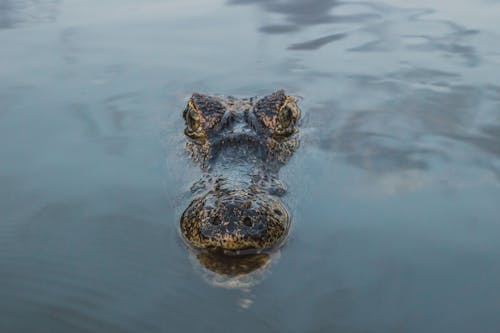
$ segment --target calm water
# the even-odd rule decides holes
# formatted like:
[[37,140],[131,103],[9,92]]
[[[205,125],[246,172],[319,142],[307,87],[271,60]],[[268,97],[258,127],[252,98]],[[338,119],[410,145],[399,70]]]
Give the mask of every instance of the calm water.
[[[276,0],[183,1],[79,0],[0,0],[0,332],[500,332],[500,315],[500,69],[500,2],[495,0],[396,1]],[[265,268],[234,278],[218,276],[203,268],[178,239],[178,218],[189,197],[189,187],[201,173],[183,154],[181,112],[192,91],[241,96],[265,95],[281,87],[302,98],[302,145],[280,175],[289,190],[285,200],[294,218],[290,240]]]

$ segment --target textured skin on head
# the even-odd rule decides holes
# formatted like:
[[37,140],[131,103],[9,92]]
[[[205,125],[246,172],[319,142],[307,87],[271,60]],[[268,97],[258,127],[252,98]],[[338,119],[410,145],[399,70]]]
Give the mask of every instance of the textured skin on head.
[[[242,170],[242,176],[254,172],[251,160],[258,164],[259,173],[253,175],[251,181],[245,185],[220,185],[232,183],[225,180],[224,175],[205,177],[214,181],[201,187],[199,181],[195,187],[197,195],[182,214],[180,224],[181,233],[186,241],[195,248],[204,250],[223,251],[230,254],[253,253],[270,250],[282,244],[288,233],[290,222],[289,214],[277,197],[284,194],[285,189],[277,177],[280,167],[286,163],[297,147],[298,141],[296,126],[300,113],[294,98],[287,95],[281,90],[260,99],[251,98],[247,99],[221,98],[194,93],[190,99],[183,115],[186,122],[186,148],[193,160],[200,163],[206,175],[210,175],[210,168],[221,150],[230,149],[231,155],[235,150],[234,146],[239,146],[246,152],[242,156],[248,165],[248,170]],[[247,154],[246,149],[255,148]],[[227,165],[228,170],[232,165]]]
[[289,227],[289,218],[288,213],[276,199],[242,191],[233,194],[229,197],[224,197],[220,201],[218,192],[212,192],[200,198],[194,199],[181,217],[181,231],[195,248],[202,249],[220,249],[229,251],[260,250],[271,249],[277,242],[285,237]]
[[254,108],[254,113],[262,127],[267,133],[266,134],[271,136],[274,132],[274,129],[277,127],[276,120],[278,112],[281,106],[283,106],[285,102],[287,97],[282,89],[281,91],[276,92],[271,95],[264,97],[257,102]]
[[186,125],[184,133],[189,137],[193,139],[201,142],[214,135],[217,130],[217,125],[221,123],[222,118],[226,111],[226,108],[220,99],[213,97],[194,93],[188,102],[183,114]]
[[191,98],[191,101],[196,108],[201,114],[203,119],[202,124],[206,131],[213,130],[215,126],[219,123],[226,110],[224,105],[219,98],[214,97],[200,94],[198,93],[194,93]]
[[[280,138],[280,133],[286,132],[289,127],[295,129],[296,122],[299,118],[300,112],[296,104],[295,99],[285,94],[284,90],[280,90],[259,100],[254,106],[253,111],[263,133],[269,137]],[[290,122],[289,126],[285,126],[279,121],[280,117],[280,113],[285,109],[283,108],[288,108],[292,119]],[[290,134],[294,132],[290,129],[292,131]]]

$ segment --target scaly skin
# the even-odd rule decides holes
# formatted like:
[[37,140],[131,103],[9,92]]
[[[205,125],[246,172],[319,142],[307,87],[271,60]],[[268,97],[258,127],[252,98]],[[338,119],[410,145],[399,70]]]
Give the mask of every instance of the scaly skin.
[[290,159],[298,144],[298,136],[297,125],[300,115],[295,99],[281,90],[260,99],[252,98],[247,99],[221,98],[194,93],[188,102],[183,114],[186,125],[184,133],[187,137],[186,148],[193,160],[200,163],[204,175],[192,188],[195,197],[181,216],[180,227],[183,236],[187,243],[197,249],[236,254],[260,253],[279,247],[286,238],[290,223],[289,214],[279,199],[285,192],[284,186],[278,179],[279,168]]

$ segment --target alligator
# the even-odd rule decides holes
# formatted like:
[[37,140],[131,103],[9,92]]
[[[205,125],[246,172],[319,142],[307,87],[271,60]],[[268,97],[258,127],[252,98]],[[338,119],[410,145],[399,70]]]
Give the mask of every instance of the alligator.
[[190,187],[194,198],[182,214],[180,220],[180,230],[182,237],[190,247],[200,251],[230,255],[252,255],[269,252],[280,247],[286,240],[290,226],[290,216],[281,199],[287,190],[278,177],[279,169],[289,160],[299,143],[298,130],[300,111],[297,105],[297,98],[287,95],[283,89],[264,97],[238,98],[213,96],[196,93],[192,94],[183,113],[185,124],[184,133],[186,137],[185,146],[191,158],[200,165],[203,176]]

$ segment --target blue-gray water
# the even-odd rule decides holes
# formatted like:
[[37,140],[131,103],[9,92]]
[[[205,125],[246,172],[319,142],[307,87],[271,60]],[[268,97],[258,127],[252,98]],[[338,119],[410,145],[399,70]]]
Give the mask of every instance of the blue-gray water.
[[[183,1],[79,0],[0,0],[0,332],[467,332],[496,333],[500,331],[500,46],[500,1],[489,0],[397,1],[275,0]],[[179,214],[185,206],[188,189],[201,173],[183,154],[181,112],[192,91],[239,96],[265,95],[281,87],[302,99],[301,147],[280,174],[289,189],[286,200],[294,219],[289,241],[262,271],[230,289],[202,269],[181,242],[177,231]]]

